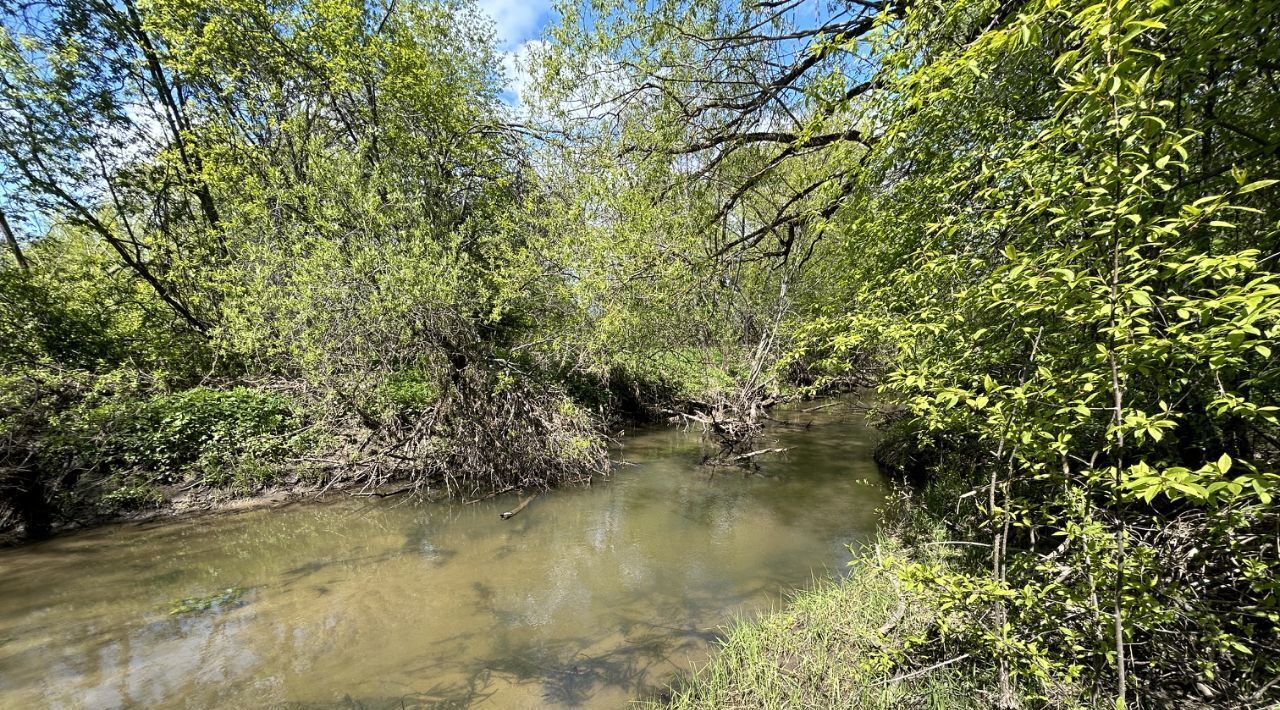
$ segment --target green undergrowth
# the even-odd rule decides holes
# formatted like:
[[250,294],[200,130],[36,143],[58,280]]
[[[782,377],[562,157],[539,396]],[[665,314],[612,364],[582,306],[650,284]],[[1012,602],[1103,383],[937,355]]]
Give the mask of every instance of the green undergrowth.
[[[908,603],[899,617],[899,593],[892,571],[876,562],[873,551],[870,557],[860,557],[852,574],[841,580],[825,580],[791,598],[783,609],[754,620],[745,620],[730,627],[715,658],[676,688],[667,705],[673,708],[981,708],[989,707],[981,678],[969,667],[957,663],[915,676],[892,665],[893,649],[901,636],[923,632],[928,626],[932,610]],[[897,619],[897,624],[882,634],[881,629]],[[880,550],[894,544],[886,539]]]
[[21,509],[27,525],[46,526],[56,521],[85,521],[100,516],[159,507],[176,491],[205,490],[221,497],[246,496],[301,474],[294,458],[317,447],[307,406],[290,396],[264,388],[233,384],[178,387],[151,373],[121,369],[104,374],[51,367],[28,367],[11,376],[0,376],[0,466],[9,465],[11,487],[34,491]]
[[65,443],[78,456],[92,451],[93,465],[116,471],[138,471],[150,483],[163,484],[192,480],[211,487],[233,487],[251,492],[275,478],[275,465],[303,447],[298,435],[305,425],[298,407],[283,395],[238,385],[224,390],[203,387],[130,399],[115,399],[93,409],[72,411],[64,428]]

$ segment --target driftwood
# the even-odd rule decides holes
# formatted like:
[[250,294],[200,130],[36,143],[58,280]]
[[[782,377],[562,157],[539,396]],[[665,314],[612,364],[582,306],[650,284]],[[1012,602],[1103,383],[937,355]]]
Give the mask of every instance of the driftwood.
[[890,579],[893,584],[898,599],[897,603],[897,607],[894,613],[887,622],[878,629],[877,634],[882,637],[886,636],[897,627],[904,617],[907,611],[907,602],[900,583],[895,574],[891,574]]
[[758,456],[770,453],[779,453],[787,451],[787,448],[766,448],[754,451],[753,451],[733,457],[729,460],[734,462],[750,460]]
[[523,501],[515,508],[509,511],[500,514],[500,518],[504,520],[510,519],[519,513],[531,503],[535,498],[536,500],[538,494],[535,493]]
[[964,653],[957,657],[920,669],[916,671],[893,677],[875,684],[881,686],[896,684],[906,680],[926,674],[930,672],[953,664],[964,660],[970,657],[970,654]]
[[801,413],[806,413],[820,410],[832,407],[842,403],[838,401],[837,401],[797,410]]

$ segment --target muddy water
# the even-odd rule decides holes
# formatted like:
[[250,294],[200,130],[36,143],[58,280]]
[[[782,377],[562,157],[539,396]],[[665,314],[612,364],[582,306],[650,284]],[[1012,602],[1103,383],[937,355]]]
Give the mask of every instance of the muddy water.
[[[872,434],[841,406],[785,417],[814,426],[775,428],[771,436],[790,451],[770,458],[757,473],[713,472],[698,466],[698,437],[670,429],[629,436],[616,456],[635,465],[619,465],[607,482],[541,496],[511,521],[498,518],[518,502],[513,495],[474,504],[414,504],[405,500],[353,498],[158,525],[111,527],[0,552],[0,707],[283,707],[617,707],[659,691],[679,671],[705,660],[718,628],[740,615],[776,606],[784,593],[844,567],[847,546],[873,535],[884,488],[871,457]],[[174,599],[207,598],[230,589],[206,609],[171,615]]]

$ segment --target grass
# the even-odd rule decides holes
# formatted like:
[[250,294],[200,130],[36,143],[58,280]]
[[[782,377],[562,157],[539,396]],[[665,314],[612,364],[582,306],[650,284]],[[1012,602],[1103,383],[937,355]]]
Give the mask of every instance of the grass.
[[881,563],[883,554],[897,554],[898,546],[887,538],[855,560],[854,572],[842,580],[826,580],[792,598],[783,610],[752,620],[743,620],[730,628],[716,657],[680,682],[666,701],[668,707],[684,710],[743,708],[989,708],[992,699],[970,665],[959,663],[921,672],[929,667],[896,668],[895,660],[903,639],[925,633],[936,613],[916,598],[904,597],[892,568]]
[[[661,701],[661,706],[679,710],[763,708],[936,709],[958,710],[995,708],[998,703],[997,661],[986,650],[941,627],[978,629],[992,622],[986,606],[949,605],[938,595],[902,583],[904,566],[915,562],[942,572],[967,569],[986,560],[970,558],[972,548],[943,544],[950,538],[945,516],[957,494],[955,479],[940,479],[914,494],[900,488],[889,500],[882,518],[883,532],[877,542],[854,553],[850,574],[839,580],[829,578],[793,595],[782,609],[759,617],[740,620],[728,629],[717,653],[706,665],[684,676]],[[1011,688],[1014,707],[1077,710],[1089,705],[1084,689],[1046,681],[1037,688]]]

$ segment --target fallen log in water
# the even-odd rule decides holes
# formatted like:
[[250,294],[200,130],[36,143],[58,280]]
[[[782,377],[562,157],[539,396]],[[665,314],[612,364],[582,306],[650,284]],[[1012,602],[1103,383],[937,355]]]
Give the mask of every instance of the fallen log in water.
[[536,498],[538,494],[534,494],[523,501],[515,508],[509,511],[500,514],[500,518],[504,520],[510,519],[519,513],[531,503]]
[[350,494],[355,497],[389,497],[414,491],[417,486],[410,485],[390,491],[363,491]]
[[748,461],[758,456],[770,453],[779,453],[787,451],[787,448],[766,448],[734,456],[728,460],[733,462]]

